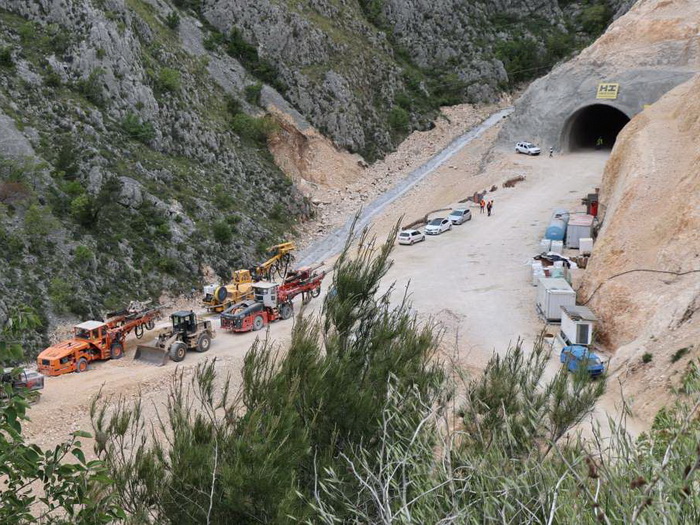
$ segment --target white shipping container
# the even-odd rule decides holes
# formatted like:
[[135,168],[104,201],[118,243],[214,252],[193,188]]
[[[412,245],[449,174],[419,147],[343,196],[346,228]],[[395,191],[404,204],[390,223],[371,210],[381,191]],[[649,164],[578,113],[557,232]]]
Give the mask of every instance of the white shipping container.
[[547,321],[560,321],[562,317],[562,306],[574,306],[576,301],[576,293],[565,279],[561,278],[540,278],[538,286],[537,297],[537,307],[539,311]]
[[546,238],[542,238],[540,242],[540,252],[543,253],[549,252],[551,248],[551,240]]
[[579,241],[579,249],[582,255],[583,254],[590,254],[592,253],[593,245],[593,239],[591,238],[580,238]]
[[576,215],[572,215],[567,225],[566,242],[566,248],[579,248],[580,240],[582,238],[591,238],[592,234],[594,216],[580,213]]
[[563,252],[563,241],[552,241],[551,246],[551,252],[561,255]]
[[588,346],[592,343],[594,326],[597,319],[591,310],[584,306],[563,306],[561,320],[561,338],[569,345],[575,344],[576,345]]

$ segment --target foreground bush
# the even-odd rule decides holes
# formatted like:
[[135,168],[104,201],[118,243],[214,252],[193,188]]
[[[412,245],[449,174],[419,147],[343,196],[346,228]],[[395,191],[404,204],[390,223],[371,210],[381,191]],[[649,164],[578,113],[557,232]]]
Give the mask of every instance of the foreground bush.
[[384,245],[378,247],[363,234],[354,253],[347,247],[339,259],[321,318],[298,317],[288,350],[279,353],[268,341],[257,341],[245,357],[240,391],[233,396],[228,378],[218,377],[216,361],[200,365],[190,378],[180,369],[168,396],[165,409],[155,418],[144,413],[143,404],[119,401],[115,408],[96,401],[92,413],[98,452],[114,480],[116,496],[133,523],[485,523],[691,523],[699,520],[697,471],[700,467],[698,405],[678,406],[659,415],[651,432],[632,443],[620,422],[610,421],[610,439],[595,430],[594,439],[583,442],[575,432],[603,391],[604,383],[560,371],[547,374],[548,354],[540,339],[529,352],[520,345],[491,360],[483,374],[454,387],[448,384],[444,367],[436,360],[437,339],[431,327],[417,324],[406,298],[393,307],[389,291],[379,293],[380,282],[389,269],[395,230]]

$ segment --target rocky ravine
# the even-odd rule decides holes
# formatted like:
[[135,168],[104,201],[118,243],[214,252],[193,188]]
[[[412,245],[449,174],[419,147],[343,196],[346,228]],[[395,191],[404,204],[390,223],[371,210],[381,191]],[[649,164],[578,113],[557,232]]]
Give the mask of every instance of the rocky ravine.
[[[536,62],[535,74],[601,31],[618,5],[618,1],[567,2],[563,11],[555,0],[460,3],[446,0],[431,3],[352,0],[274,1],[198,0],[0,0],[0,242],[0,325],[22,305],[39,316],[42,326],[25,340],[30,353],[39,349],[54,325],[96,316],[133,298],[143,299],[198,288],[212,268],[223,278],[234,268],[258,262],[265,247],[290,236],[294,226],[314,212],[294,183],[296,163],[286,138],[320,144],[328,153],[345,149],[363,154],[365,159],[349,156],[329,169],[346,173],[314,176],[328,185],[362,184],[365,161],[380,158],[414,129],[428,129],[441,104],[495,99],[514,67]],[[270,98],[278,100],[282,113],[266,117]],[[424,46],[413,35],[419,27]],[[316,135],[299,136],[301,127]]]

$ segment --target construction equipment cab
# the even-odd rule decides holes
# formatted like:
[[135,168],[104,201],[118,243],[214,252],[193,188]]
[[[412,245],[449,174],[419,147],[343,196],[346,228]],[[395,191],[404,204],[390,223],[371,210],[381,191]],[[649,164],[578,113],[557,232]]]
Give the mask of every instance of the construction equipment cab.
[[217,335],[210,320],[199,320],[193,311],[179,311],[171,314],[172,326],[161,331],[151,345],[138,345],[134,359],[161,366],[165,365],[169,360],[179,362],[184,359],[188,350],[193,350],[204,353],[210,349],[212,339]]
[[160,310],[156,308],[144,308],[137,311],[127,310],[110,318],[106,322],[91,320],[75,326],[72,338],[58,343],[47,348],[40,353],[37,359],[38,369],[43,375],[54,376],[72,372],[82,373],[88,369],[88,363],[93,360],[120,359],[124,353],[124,341],[126,337],[132,330],[136,330],[136,335],[143,334],[144,329],[152,330],[155,326],[155,321],[160,315]]

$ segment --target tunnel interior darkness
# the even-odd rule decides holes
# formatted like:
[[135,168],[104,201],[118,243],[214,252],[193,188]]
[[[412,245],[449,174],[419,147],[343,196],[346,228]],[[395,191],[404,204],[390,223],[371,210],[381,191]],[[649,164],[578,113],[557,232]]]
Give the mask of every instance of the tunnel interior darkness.
[[596,104],[582,108],[571,116],[564,131],[564,143],[569,151],[595,148],[599,138],[602,138],[602,149],[611,149],[615,142],[617,135],[630,120],[623,112],[613,107],[602,104]]

